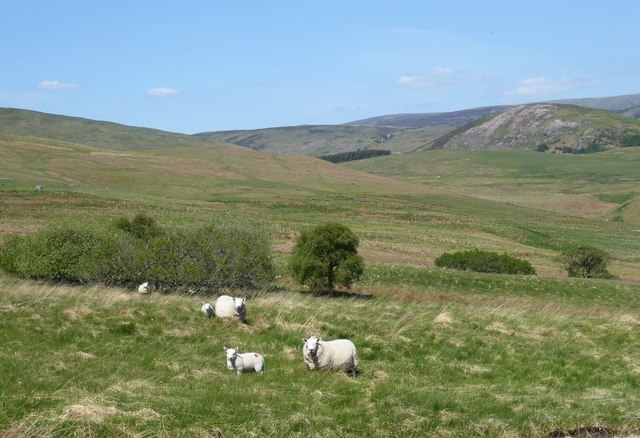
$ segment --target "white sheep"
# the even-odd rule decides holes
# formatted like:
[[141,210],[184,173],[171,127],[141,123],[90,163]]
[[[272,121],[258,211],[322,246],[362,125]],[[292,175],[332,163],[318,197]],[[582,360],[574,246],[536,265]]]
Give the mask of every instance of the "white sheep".
[[356,348],[352,341],[345,339],[341,339],[329,341],[324,341],[313,336],[304,340],[303,353],[303,360],[310,370],[341,370],[350,372],[354,378],[358,372],[358,361]]
[[149,287],[148,282],[143,282],[138,288],[138,293],[143,294],[147,294],[149,291]]
[[206,316],[210,318],[214,316],[214,310],[211,303],[208,303],[202,302],[201,312]]
[[216,300],[215,307],[215,316],[221,318],[237,318],[246,323],[246,316],[247,310],[244,298],[236,298],[226,295],[222,295]]
[[254,352],[238,354],[238,348],[229,348],[223,347],[226,354],[227,366],[228,370],[235,370],[238,375],[244,372],[256,372],[263,375],[265,370],[265,362],[264,358],[261,354]]

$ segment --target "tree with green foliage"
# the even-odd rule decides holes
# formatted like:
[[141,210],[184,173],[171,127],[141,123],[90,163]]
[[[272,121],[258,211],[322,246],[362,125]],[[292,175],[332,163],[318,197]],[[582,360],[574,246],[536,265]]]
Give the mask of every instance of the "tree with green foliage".
[[353,282],[359,280],[364,271],[364,261],[357,252],[359,241],[358,237],[347,227],[339,223],[329,222],[317,226],[311,230],[303,231],[297,239],[292,255],[289,266],[293,276],[296,281],[317,290],[333,290],[336,284],[349,288]]
[[594,278],[610,278],[613,276],[606,270],[609,256],[605,251],[595,247],[587,245],[583,245],[563,252],[562,256],[564,267],[567,271],[569,277]]

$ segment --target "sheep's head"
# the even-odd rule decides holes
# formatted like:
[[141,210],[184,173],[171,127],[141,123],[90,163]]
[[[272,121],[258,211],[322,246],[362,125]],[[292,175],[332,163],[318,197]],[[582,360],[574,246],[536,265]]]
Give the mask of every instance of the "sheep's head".
[[208,303],[202,302],[202,312],[206,314],[206,315],[213,316],[214,312],[214,310],[211,303]]
[[236,298],[238,297],[234,298],[234,302],[237,310],[241,310],[244,305],[245,299],[243,298]]
[[310,354],[315,354],[317,350],[318,344],[320,340],[314,336],[311,337],[304,340],[306,346]]
[[228,348],[225,346],[224,348],[223,346],[228,361],[234,360],[237,355],[238,348]]

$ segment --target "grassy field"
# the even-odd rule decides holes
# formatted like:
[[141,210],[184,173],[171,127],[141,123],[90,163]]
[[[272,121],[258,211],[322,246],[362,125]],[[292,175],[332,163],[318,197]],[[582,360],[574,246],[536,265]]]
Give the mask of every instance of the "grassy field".
[[[165,226],[191,226],[216,218],[259,221],[271,231],[279,277],[274,291],[223,291],[248,297],[249,324],[205,319],[199,312],[202,297],[157,294],[142,297],[130,291],[97,285],[75,286],[19,280],[0,273],[0,436],[544,436],[555,430],[603,426],[625,433],[640,433],[640,265],[637,147],[586,156],[563,156],[515,151],[460,152],[436,151],[388,157],[339,166],[309,158],[262,154],[221,144],[158,150],[113,151],[50,140],[5,136],[0,141],[0,235],[34,232],[54,220],[104,223],[143,211]],[[295,236],[303,228],[329,220],[338,220],[357,232],[366,264],[365,278],[350,292],[324,297],[294,286],[285,269]],[[502,276],[434,269],[433,260],[443,252],[475,248],[508,252],[531,261],[539,274],[534,277]],[[363,373],[355,380],[338,373],[312,373],[305,368],[301,357],[302,338],[311,335],[352,338],[358,348]],[[569,280],[557,259],[564,247],[585,242],[609,251],[615,280]],[[267,374],[236,376],[225,368],[223,345],[265,354]],[[574,208],[557,206],[558,196]]]
[[[376,265],[353,297],[333,298],[315,296],[288,288],[282,292],[253,294],[248,300],[249,324],[207,319],[199,313],[200,298],[153,294],[145,297],[124,290],[99,287],[71,287],[0,278],[0,308],[3,388],[0,400],[0,427],[7,436],[323,436],[541,436],[553,430],[598,425],[629,432],[639,426],[640,344],[638,334],[640,303],[638,285],[610,282],[507,278],[474,274],[458,275]],[[362,372],[356,380],[338,373],[312,373],[306,369],[301,356],[302,338],[313,333],[327,338],[348,337],[358,346]],[[237,375],[225,369],[224,345],[238,346],[244,351],[260,351],[266,358],[266,375]]]
[[479,198],[511,203],[537,209],[553,211],[597,219],[612,219],[617,217],[631,223],[639,224],[640,217],[632,210],[624,211],[628,204],[634,204],[640,194],[640,147],[616,149],[591,155],[555,155],[529,151],[513,150],[486,150],[462,152],[450,150],[428,151],[348,163],[343,166],[421,184],[432,188],[445,189]]

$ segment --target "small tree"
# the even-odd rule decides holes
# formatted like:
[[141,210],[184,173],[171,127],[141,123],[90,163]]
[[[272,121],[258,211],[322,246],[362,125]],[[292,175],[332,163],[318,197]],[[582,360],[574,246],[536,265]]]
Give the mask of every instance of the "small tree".
[[331,222],[319,225],[312,229],[302,232],[296,242],[289,266],[295,280],[314,289],[321,290],[333,290],[336,284],[349,288],[353,282],[359,280],[363,272],[364,264],[361,256],[357,254],[358,238],[349,228],[339,223]]
[[596,278],[610,278],[613,276],[606,270],[609,257],[607,253],[602,250],[592,246],[581,246],[565,251],[562,256],[564,265],[569,277]]

